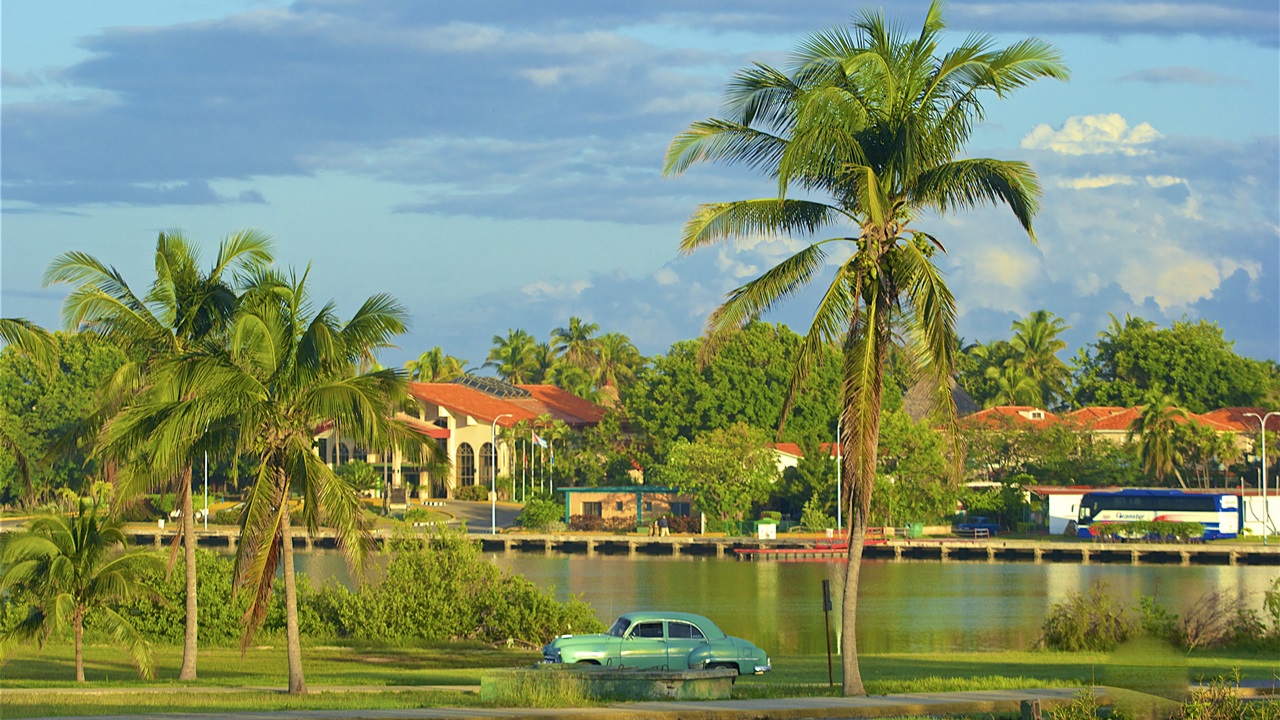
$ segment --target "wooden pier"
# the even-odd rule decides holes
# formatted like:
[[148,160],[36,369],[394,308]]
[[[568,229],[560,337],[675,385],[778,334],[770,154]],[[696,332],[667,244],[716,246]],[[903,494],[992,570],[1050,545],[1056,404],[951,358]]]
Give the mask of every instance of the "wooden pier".
[[[1070,540],[1011,540],[997,537],[988,539],[942,538],[876,538],[865,544],[863,558],[872,560],[955,562],[1007,562],[1099,564],[1248,565],[1280,566],[1280,545],[1221,543],[1166,544],[1141,542],[1111,543]],[[474,534],[470,536],[486,552],[515,552],[601,556],[702,556],[760,562],[839,562],[845,560],[847,549],[838,541],[810,537],[783,537],[773,540],[715,536],[684,536],[653,537],[632,535],[564,533],[552,534],[514,533]],[[213,549],[235,550],[238,529],[230,527],[196,531],[197,545]],[[172,540],[177,528],[142,530],[132,527],[125,530],[135,544],[160,547]],[[336,534],[323,530],[314,535],[300,533],[292,538],[295,548],[308,550],[337,548]],[[380,545],[393,534],[375,532],[374,539]]]

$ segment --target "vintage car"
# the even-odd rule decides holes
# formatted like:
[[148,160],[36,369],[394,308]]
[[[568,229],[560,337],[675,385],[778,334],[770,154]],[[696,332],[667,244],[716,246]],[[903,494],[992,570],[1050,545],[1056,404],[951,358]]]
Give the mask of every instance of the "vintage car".
[[679,670],[714,668],[734,669],[740,674],[759,674],[771,670],[771,663],[766,653],[747,640],[727,635],[708,619],[698,615],[680,612],[647,611],[627,613],[618,618],[606,633],[600,634],[559,636],[543,647],[543,663],[578,663],[622,667]]

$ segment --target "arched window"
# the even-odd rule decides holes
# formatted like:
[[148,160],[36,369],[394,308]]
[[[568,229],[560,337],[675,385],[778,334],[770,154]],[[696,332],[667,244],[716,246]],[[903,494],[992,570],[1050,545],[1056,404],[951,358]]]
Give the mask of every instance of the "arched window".
[[490,443],[484,443],[481,448],[480,467],[480,482],[487,486],[493,481],[494,475],[494,446]]
[[458,446],[457,453],[457,463],[458,481],[460,486],[470,486],[476,484],[476,470],[474,452],[471,446],[467,443],[463,443]]
[[337,443],[338,457],[338,464],[343,465],[348,463],[350,459],[350,454],[348,446],[344,443],[340,442]]

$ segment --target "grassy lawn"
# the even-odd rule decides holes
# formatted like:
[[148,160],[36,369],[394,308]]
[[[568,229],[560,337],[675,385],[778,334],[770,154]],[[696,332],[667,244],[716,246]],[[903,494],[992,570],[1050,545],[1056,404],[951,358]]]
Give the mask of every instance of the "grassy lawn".
[[[393,692],[316,692],[300,699],[258,688],[283,688],[286,679],[284,650],[280,645],[253,647],[242,657],[235,648],[203,648],[200,657],[200,680],[190,684],[175,680],[182,650],[174,645],[157,648],[159,678],[143,682],[116,649],[105,646],[86,647],[86,689],[118,691],[96,694],[61,693],[5,694],[0,718],[51,715],[129,714],[144,711],[240,711],[297,709],[388,709],[418,707],[475,707],[481,704],[477,694],[448,690],[413,689]],[[1262,654],[1203,652],[1188,657],[1176,652],[1141,648],[1109,655],[1097,653],[1013,652],[958,654],[886,654],[862,656],[862,672],[870,694],[1045,687],[1065,687],[1104,684],[1160,694],[1186,687],[1189,681],[1227,676],[1237,669],[1243,678],[1263,680],[1280,676],[1280,658]],[[310,647],[303,653],[308,685],[316,691],[335,686],[477,686],[488,669],[526,666],[538,660],[537,653],[456,642],[429,647]],[[745,676],[735,685],[734,698],[838,695],[840,658],[832,658],[837,687],[828,687],[826,656],[786,656],[774,658],[774,671],[762,676]],[[3,688],[74,687],[70,645],[52,644],[41,653],[30,647],[19,647],[0,670],[0,693]],[[191,685],[191,692],[153,692]]]

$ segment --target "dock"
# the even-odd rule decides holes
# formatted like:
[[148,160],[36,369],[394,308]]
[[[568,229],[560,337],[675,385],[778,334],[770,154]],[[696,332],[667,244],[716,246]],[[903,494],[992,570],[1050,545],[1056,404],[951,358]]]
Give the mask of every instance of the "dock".
[[[864,546],[864,560],[955,562],[1027,562],[1032,563],[1209,565],[1222,566],[1249,565],[1280,566],[1280,544],[1224,542],[1194,543],[1102,542],[1068,539],[1055,540],[937,537],[913,538],[872,536]],[[471,537],[485,552],[559,554],[594,556],[701,556],[755,562],[845,562],[848,548],[839,538],[781,537],[775,539],[690,535],[659,537],[597,533],[564,533],[546,534],[509,532],[493,534],[471,533]],[[237,527],[197,529],[197,546],[234,552],[238,535]],[[126,533],[136,545],[161,547],[173,540],[176,530],[126,528]],[[294,548],[308,550],[337,548],[337,537],[332,531],[322,530],[312,536],[301,532],[293,537]],[[392,537],[390,533],[374,533],[378,546]]]

